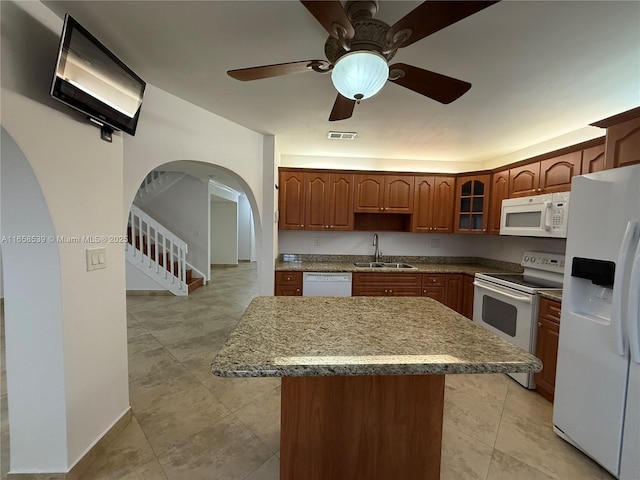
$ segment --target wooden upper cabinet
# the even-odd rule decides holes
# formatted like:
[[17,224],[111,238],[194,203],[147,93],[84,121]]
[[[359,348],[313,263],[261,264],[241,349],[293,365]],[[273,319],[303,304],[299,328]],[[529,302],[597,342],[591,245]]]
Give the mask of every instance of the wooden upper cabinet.
[[456,187],[454,233],[465,233],[484,234],[487,232],[488,220],[489,192],[491,177],[489,173],[482,175],[473,175],[461,176],[456,179]]
[[354,211],[364,213],[378,213],[383,209],[385,188],[384,183],[384,175],[355,175],[355,188]]
[[304,229],[305,215],[305,188],[304,190],[305,181],[303,172],[295,172],[286,171],[280,172],[279,193],[279,229],[285,229],[300,230]]
[[605,145],[601,144],[582,150],[581,174],[587,174],[601,171],[605,169]]
[[378,174],[372,174],[370,175],[356,175],[355,180],[355,190],[354,211],[357,213],[411,213],[413,208],[413,200],[414,176],[401,176]]
[[432,232],[449,233],[453,231],[453,218],[455,191],[455,177],[425,176],[416,176],[412,222],[411,231],[416,232]]
[[306,202],[304,230],[353,230],[354,219],[353,214],[353,174],[306,172],[305,177]]
[[325,230],[328,226],[329,220],[327,207],[329,199],[329,179],[330,175],[327,173],[305,172],[304,176],[306,204],[305,205],[305,221],[304,225],[306,230]]
[[330,178],[329,201],[328,205],[329,211],[329,230],[346,231],[354,230],[354,213],[353,209],[354,189],[354,174],[347,174],[331,173]]
[[540,165],[539,161],[534,163],[509,169],[509,175],[510,179],[509,184],[509,198],[535,195],[539,193],[540,171]]
[[499,235],[500,231],[501,212],[502,200],[509,198],[509,170],[495,173],[491,175],[490,213],[489,211],[489,234]]
[[570,191],[571,186],[571,181],[572,177],[581,174],[582,151],[576,151],[574,152],[540,161],[540,178],[539,193],[549,193]]
[[385,175],[384,213],[412,213],[413,209],[414,191],[414,176],[397,176]]
[[606,168],[617,168],[640,163],[640,117],[638,117],[619,124],[608,127],[606,137],[606,149],[605,156]]
[[576,151],[555,157],[509,169],[509,198],[536,195],[546,193],[570,191],[572,177],[581,174],[581,151]]

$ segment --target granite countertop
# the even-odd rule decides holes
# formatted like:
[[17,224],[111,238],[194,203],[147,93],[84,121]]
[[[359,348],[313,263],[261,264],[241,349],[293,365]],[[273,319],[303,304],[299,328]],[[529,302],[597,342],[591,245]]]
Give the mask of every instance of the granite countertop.
[[541,297],[560,302],[562,302],[562,290],[560,289],[551,289],[547,290],[539,290],[538,292]]
[[212,373],[227,377],[336,376],[354,375],[401,375],[533,372],[541,370],[542,364],[535,356],[505,341],[431,298],[424,297],[257,297],[252,301],[238,325],[212,363]]
[[338,261],[309,261],[293,262],[277,261],[275,264],[275,271],[295,271],[318,272],[369,272],[392,273],[459,273],[474,274],[479,272],[488,273],[512,273],[513,270],[506,269],[500,266],[490,266],[477,263],[426,263],[402,260],[396,263],[408,263],[415,268],[398,268],[376,267],[371,268],[363,267],[355,267],[354,262]]

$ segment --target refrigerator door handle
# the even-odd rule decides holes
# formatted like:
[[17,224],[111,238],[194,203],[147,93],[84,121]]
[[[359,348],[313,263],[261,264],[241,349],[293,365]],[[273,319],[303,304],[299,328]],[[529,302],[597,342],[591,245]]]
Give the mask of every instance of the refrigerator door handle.
[[640,364],[640,242],[638,242],[632,267],[629,288],[629,300],[627,320],[627,330],[629,338],[629,342],[631,358],[634,362]]
[[637,221],[629,221],[626,228],[618,256],[614,280],[612,322],[616,332],[616,340],[618,355],[623,356],[626,354],[627,344],[624,333],[622,313],[624,282],[626,275],[626,267],[629,254],[631,253],[639,222]]

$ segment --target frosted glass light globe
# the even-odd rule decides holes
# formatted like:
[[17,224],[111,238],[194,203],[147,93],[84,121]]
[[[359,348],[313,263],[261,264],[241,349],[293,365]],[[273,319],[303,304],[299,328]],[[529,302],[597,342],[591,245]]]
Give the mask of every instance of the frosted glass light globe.
[[355,51],[347,54],[338,59],[332,71],[331,77],[334,85],[340,94],[347,98],[354,100],[359,100],[370,97],[379,92],[386,82],[389,75],[389,69],[386,59],[377,53],[368,51]]

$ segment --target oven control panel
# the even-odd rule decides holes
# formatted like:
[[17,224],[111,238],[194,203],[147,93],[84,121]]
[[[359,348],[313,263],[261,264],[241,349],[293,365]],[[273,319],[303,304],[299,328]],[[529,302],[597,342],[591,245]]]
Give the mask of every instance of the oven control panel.
[[521,264],[523,267],[560,273],[563,273],[565,264],[565,257],[563,254],[559,254],[540,252],[525,252]]

